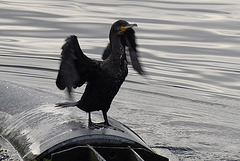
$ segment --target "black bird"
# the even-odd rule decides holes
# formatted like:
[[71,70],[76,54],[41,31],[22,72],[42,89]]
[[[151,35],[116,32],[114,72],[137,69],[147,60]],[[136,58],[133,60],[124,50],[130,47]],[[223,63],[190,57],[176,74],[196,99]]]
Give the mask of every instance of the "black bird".
[[[87,83],[84,93],[81,98],[78,102],[74,103],[60,103],[56,105],[63,107],[76,106],[82,110],[89,113],[89,127],[109,126],[107,115],[109,109],[112,101],[115,96],[118,92],[128,73],[127,63],[125,50],[125,46],[129,47],[130,55],[132,50],[136,51],[136,45],[135,41],[134,30],[131,30],[132,34],[131,36],[126,35],[127,31],[128,31],[133,27],[138,25],[134,24],[130,24],[124,20],[120,20],[115,22],[112,26],[110,30],[109,38],[110,42],[107,48],[108,52],[104,52],[108,54],[106,59],[102,61],[93,60],[87,57],[82,51],[80,47],[76,36],[72,35],[67,38],[65,43],[62,48],[61,58],[61,62],[59,71],[56,82],[57,87],[61,90],[67,88],[70,95],[72,87],[73,88],[81,87],[86,81]],[[99,110],[103,111],[104,123],[100,124],[96,124],[92,123],[91,118],[91,111],[97,111]],[[134,59],[137,60],[137,56],[135,54]],[[135,42],[135,46],[130,44]],[[134,42],[131,40],[134,39]]]
[[[126,45],[127,46],[130,54],[130,60],[132,65],[134,69],[135,70],[141,75],[145,75],[145,73],[141,67],[141,65],[138,59],[137,51],[136,47],[137,47],[135,35],[135,31],[131,28],[129,28],[129,29],[125,31],[123,35],[121,37],[121,43],[123,47],[124,50],[126,49]],[[103,60],[107,59],[110,54],[111,56],[112,50],[111,43],[109,43],[103,53],[102,58]],[[126,57],[126,55],[126,54],[123,55]],[[125,51],[124,52],[125,53],[126,53]],[[126,58],[125,59],[127,60]]]

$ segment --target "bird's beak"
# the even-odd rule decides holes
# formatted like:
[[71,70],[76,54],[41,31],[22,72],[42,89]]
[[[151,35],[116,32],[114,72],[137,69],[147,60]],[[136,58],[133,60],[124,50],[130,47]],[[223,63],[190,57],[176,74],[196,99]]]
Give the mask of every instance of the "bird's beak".
[[127,31],[126,30],[135,26],[137,26],[137,24],[129,24],[126,26],[121,26],[121,30],[123,31]]

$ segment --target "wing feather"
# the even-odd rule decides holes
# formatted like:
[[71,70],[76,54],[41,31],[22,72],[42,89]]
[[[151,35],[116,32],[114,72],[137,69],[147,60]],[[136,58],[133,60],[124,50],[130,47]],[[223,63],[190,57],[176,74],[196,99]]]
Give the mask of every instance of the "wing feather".
[[80,87],[81,86],[87,81],[89,81],[89,77],[92,73],[96,72],[98,67],[99,67],[99,62],[91,59],[86,56],[82,51],[80,47],[76,36],[72,35],[67,38],[65,43],[62,47],[61,60],[60,67],[57,78],[56,83],[57,87],[62,90],[66,88],[67,88],[69,93],[70,93],[72,88]]
[[111,47],[110,42],[105,49],[103,53],[102,58],[103,60],[107,59],[112,52],[112,51]]
[[[145,73],[142,68],[141,65],[141,64],[138,59],[138,53],[136,48],[137,46],[136,42],[135,31],[131,28],[127,30],[126,31],[122,37],[121,42],[124,47],[127,46],[128,46],[130,55],[130,60],[133,67],[140,75],[144,75]],[[103,60],[107,59],[112,52],[112,49],[110,43],[109,43],[105,49],[103,53],[102,58]]]
[[137,46],[136,42],[135,31],[132,29],[128,29],[126,32],[124,37],[123,37],[125,41],[126,45],[127,47],[128,45],[130,56],[131,62],[134,69],[135,70],[141,75],[144,75],[145,74],[142,68],[138,58],[138,53],[136,48]]

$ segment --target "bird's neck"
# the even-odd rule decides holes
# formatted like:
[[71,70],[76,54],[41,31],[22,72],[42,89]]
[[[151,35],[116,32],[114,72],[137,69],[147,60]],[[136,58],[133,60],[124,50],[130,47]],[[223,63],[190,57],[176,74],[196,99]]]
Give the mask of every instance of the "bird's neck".
[[112,58],[119,59],[123,56],[124,52],[123,46],[122,46],[120,38],[121,38],[120,36],[116,35],[112,35],[110,39],[110,42],[112,50]]

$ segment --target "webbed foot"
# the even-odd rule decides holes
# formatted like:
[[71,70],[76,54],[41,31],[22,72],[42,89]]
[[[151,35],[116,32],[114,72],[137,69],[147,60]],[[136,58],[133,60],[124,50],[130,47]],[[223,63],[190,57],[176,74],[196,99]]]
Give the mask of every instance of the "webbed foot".
[[97,123],[89,122],[88,125],[89,128],[92,129],[97,129],[110,127],[110,124],[108,123],[103,122],[101,123]]

